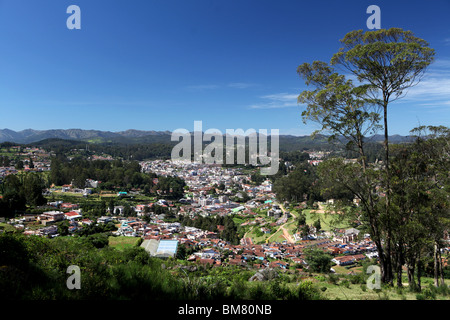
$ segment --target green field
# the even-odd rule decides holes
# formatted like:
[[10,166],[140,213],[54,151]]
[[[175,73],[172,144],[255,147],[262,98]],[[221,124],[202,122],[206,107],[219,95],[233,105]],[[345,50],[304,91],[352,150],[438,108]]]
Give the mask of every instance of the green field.
[[259,236],[254,232],[260,228],[260,226],[256,226],[251,230],[253,231],[249,233],[248,236],[249,237],[252,239],[253,243],[257,244],[261,244],[266,242],[266,239],[272,235],[272,233],[264,234]]
[[306,223],[309,225],[313,225],[315,221],[320,218],[321,225],[321,229],[324,231],[330,231],[334,229],[335,228],[349,228],[351,227],[348,223],[342,222],[337,223],[333,221],[337,218],[336,214],[326,213],[322,211],[324,210],[316,210],[306,209],[308,210],[303,210],[303,214],[305,214],[306,218]]
[[[423,277],[422,280],[422,292],[420,293],[409,291],[407,283],[403,283],[404,287],[403,288],[382,286],[381,290],[369,290],[366,285],[356,284],[349,283],[342,279],[336,284],[330,284],[332,283],[322,281],[316,284],[318,288],[327,288],[322,294],[325,299],[336,300],[416,300],[428,296],[432,290],[430,284],[432,283],[432,279]],[[443,295],[436,292],[434,299],[437,300],[447,300],[449,299],[448,295]],[[446,282],[448,286],[448,281],[446,281]]]
[[123,250],[123,249],[139,245],[142,239],[138,237],[116,236],[118,237],[112,236],[110,236],[108,240],[109,240],[108,245],[119,250]]
[[283,233],[282,229],[280,229],[270,238],[269,242],[280,242],[280,243],[284,241],[286,241],[286,239],[283,235]]
[[16,228],[13,226],[9,224],[5,223],[0,223],[0,229],[2,229],[7,232],[12,232],[16,231]]
[[16,155],[16,151],[12,151],[8,149],[10,148],[0,148],[0,156],[6,156],[10,157],[10,158],[15,156]]

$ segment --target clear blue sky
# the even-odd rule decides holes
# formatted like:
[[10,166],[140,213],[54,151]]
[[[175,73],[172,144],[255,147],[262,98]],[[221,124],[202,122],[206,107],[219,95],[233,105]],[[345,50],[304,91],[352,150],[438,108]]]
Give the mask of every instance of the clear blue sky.
[[[315,125],[303,125],[300,114],[303,108],[296,103],[297,95],[307,87],[295,72],[298,65],[315,60],[328,61],[339,48],[339,41],[347,32],[357,29],[366,30],[367,7],[373,3],[381,7],[381,28],[398,27],[409,30],[428,41],[437,52],[436,61],[420,85],[410,90],[407,97],[393,104],[390,110],[390,134],[406,134],[417,125],[450,125],[450,0],[423,1],[333,0],[322,1],[228,0],[154,0],[113,1],[86,0],[0,0],[0,127],[18,131],[25,129],[64,129],[75,128],[119,131],[128,129],[151,130],[174,130],[178,128],[193,130],[194,120],[203,120],[203,129],[279,129],[282,134],[304,135],[313,132]],[[81,30],[68,30],[66,8],[73,3],[81,8]]]

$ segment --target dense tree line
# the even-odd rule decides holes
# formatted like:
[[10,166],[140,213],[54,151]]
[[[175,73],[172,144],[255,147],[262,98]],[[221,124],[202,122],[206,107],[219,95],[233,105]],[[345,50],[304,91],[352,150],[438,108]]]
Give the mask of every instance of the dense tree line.
[[296,150],[298,151],[294,151],[288,152],[280,151],[280,158],[284,161],[289,162],[295,165],[296,164],[302,163],[310,159],[310,157],[308,153],[302,151]]
[[10,166],[11,161],[10,160],[8,156],[0,156],[0,168],[1,166],[6,167]]
[[[237,227],[232,218],[232,216],[223,216],[209,217],[197,216],[192,219],[185,215],[180,221],[183,226],[189,226],[218,233],[220,238],[230,242],[230,243],[235,245],[239,244],[239,239]],[[224,226],[224,230],[219,231],[217,227],[219,225]]]
[[349,204],[353,200],[354,194],[343,188],[331,188],[327,186],[326,182],[319,179],[317,172],[317,167],[304,162],[297,165],[294,170],[293,170],[286,175],[275,180],[273,187],[273,189],[279,201],[306,202],[311,205],[316,201],[323,201],[326,199],[342,200]]
[[147,174],[142,173],[138,161],[129,161],[115,160],[111,161],[103,160],[96,160],[92,161],[79,158],[75,158],[70,161],[61,157],[54,157],[51,161],[51,165],[50,182],[56,185],[70,184],[73,182],[74,186],[81,188],[85,188],[86,179],[101,181],[100,188],[108,189],[121,188],[139,188],[149,190],[153,185],[153,179],[157,176],[151,173]]
[[120,158],[130,160],[135,160],[139,161],[155,159],[170,159],[172,151],[174,144],[168,143],[143,143],[141,144],[110,144],[90,145],[89,147],[91,151],[101,152],[112,156],[115,158]]
[[27,174],[15,175],[10,175],[6,176],[2,184],[0,184],[0,190],[2,197],[0,200],[0,216],[11,217],[15,215],[15,213],[24,212],[29,207],[34,207],[46,204],[46,200],[42,193],[45,186],[44,182],[38,173],[25,173]]
[[273,189],[276,194],[278,199],[282,201],[288,201],[301,202],[307,200],[313,196],[312,190],[316,179],[313,166],[305,164],[299,166],[286,176],[280,178],[276,180],[273,186]]
[[413,131],[419,135],[414,143],[406,146],[398,146],[392,149],[391,171],[391,220],[394,227],[392,234],[392,252],[393,268],[397,275],[398,286],[401,286],[400,279],[402,271],[402,265],[406,264],[409,284],[414,288],[421,285],[415,282],[416,268],[421,268],[422,257],[433,256],[434,260],[435,286],[444,285],[444,277],[441,250],[445,245],[444,236],[450,229],[450,203],[449,199],[450,189],[450,162],[449,158],[450,146],[450,128],[440,127],[420,127]]
[[156,187],[161,193],[165,198],[170,199],[177,199],[175,200],[182,198],[184,195],[184,188],[186,185],[184,180],[178,177],[166,176],[168,177],[162,176],[161,175],[158,179],[158,183]]
[[110,143],[106,142],[100,143],[92,143],[80,141],[59,139],[46,139],[26,146],[38,146],[49,152],[51,151],[58,155],[64,155],[69,154],[72,150],[76,150],[80,154],[87,156],[95,154],[108,154],[115,158],[120,158],[126,160],[136,160],[138,161],[163,158],[168,159],[170,158],[172,149],[175,144],[170,142],[166,143],[162,142],[134,143]]

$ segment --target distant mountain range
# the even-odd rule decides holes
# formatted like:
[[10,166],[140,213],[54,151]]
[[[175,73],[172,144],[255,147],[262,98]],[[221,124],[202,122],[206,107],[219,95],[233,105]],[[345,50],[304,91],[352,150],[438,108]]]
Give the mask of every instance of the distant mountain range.
[[[0,142],[12,142],[20,144],[29,144],[48,139],[57,139],[81,141],[91,143],[125,143],[129,144],[140,143],[171,143],[171,131],[149,131],[129,129],[129,130],[116,132],[95,130],[73,129],[62,129],[40,130],[27,129],[18,132],[8,129],[0,129]],[[280,135],[280,145],[290,145],[295,149],[296,146],[313,143],[316,144],[324,144],[328,143],[327,137],[318,135],[314,140],[309,136]],[[393,135],[389,137],[392,143],[401,143],[411,141],[411,137],[407,136]],[[367,139],[372,142],[380,142],[384,140],[384,135],[375,135]]]
[[133,129],[117,132],[94,130],[72,129],[62,129],[40,130],[27,129],[18,132],[8,129],[0,129],[0,142],[13,142],[21,144],[27,144],[47,139],[58,139],[82,141],[95,143],[110,142],[124,142],[128,139],[132,140],[137,138],[148,137],[155,137],[158,141],[157,137],[169,137],[169,142],[171,133],[170,131],[151,131],[133,130]]

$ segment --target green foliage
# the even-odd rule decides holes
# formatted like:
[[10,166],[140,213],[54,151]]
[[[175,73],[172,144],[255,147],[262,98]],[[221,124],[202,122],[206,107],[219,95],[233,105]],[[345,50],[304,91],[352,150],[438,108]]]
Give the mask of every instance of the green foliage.
[[424,40],[417,37],[410,31],[405,31],[399,28],[392,28],[369,31],[357,30],[347,33],[341,41],[342,47],[339,52],[334,55],[331,61],[332,65],[341,65],[358,77],[358,80],[367,82],[375,86],[381,90],[386,90],[386,94],[392,95],[393,98],[401,96],[406,89],[418,82],[427,67],[434,59],[435,51],[428,47],[428,43]]
[[306,164],[301,164],[303,165],[297,166],[295,170],[291,172],[286,176],[276,179],[274,184],[273,189],[277,196],[280,201],[292,201],[299,202],[303,201],[305,196],[309,199],[314,198],[319,193],[315,191],[314,182],[316,180],[315,169],[313,166]]
[[201,229],[216,232],[218,232],[217,225],[221,225],[224,226],[224,230],[219,233],[220,238],[228,241],[233,244],[239,244],[238,227],[233,220],[232,216],[223,216],[209,217],[197,216],[193,219],[191,219],[187,216],[184,216],[181,221],[183,226],[190,226]]
[[331,132],[330,140],[343,137],[346,139],[347,147],[356,146],[363,157],[363,139],[365,135],[375,133],[379,128],[378,124],[380,117],[377,112],[371,111],[370,107],[376,104],[376,101],[367,97],[372,87],[367,85],[354,86],[352,80],[347,80],[344,76],[334,72],[334,69],[323,62],[319,61],[315,61],[311,64],[305,63],[297,67],[297,71],[301,77],[305,78],[307,85],[314,85],[315,89],[311,91],[303,91],[298,98],[299,102],[307,104],[307,109],[301,113],[304,121],[311,120],[319,123],[323,127],[318,131],[327,131]]
[[163,196],[164,196],[169,199],[178,199],[183,197],[184,196],[184,192],[185,182],[182,178],[168,176],[166,177],[163,176],[158,179],[157,189],[161,191]]
[[302,213],[304,212],[300,212],[298,215],[297,220],[297,224],[299,227],[305,225],[306,223],[306,218],[305,214]]
[[296,296],[295,298],[301,300],[318,300],[322,298],[319,291],[318,290],[311,281],[302,281],[299,285],[297,289]]
[[46,200],[42,194],[44,187],[44,183],[41,177],[38,173],[30,172],[19,176],[17,175],[8,175],[0,186],[3,197],[0,200],[0,216],[5,216],[10,217],[19,211],[25,211],[28,205],[33,207],[42,205],[46,203]]
[[341,285],[347,288],[350,288],[350,282],[347,280],[342,280],[340,283]]
[[121,189],[138,188],[144,188],[147,186],[153,186],[152,180],[156,175],[141,173],[140,164],[136,161],[126,161],[116,160],[112,161],[102,160],[97,160],[91,161],[82,159],[78,157],[70,161],[62,157],[56,157],[51,159],[51,166],[50,181],[56,185],[70,184],[73,180],[75,186],[79,188],[84,188],[86,179],[91,179],[101,181],[100,188],[106,189],[123,188]]
[[7,167],[10,165],[10,161],[9,157],[5,155],[6,156],[0,156],[0,166]]
[[308,264],[310,270],[313,272],[329,273],[332,265],[331,259],[331,255],[328,254],[319,249],[306,249],[304,252],[305,260]]
[[86,241],[89,241],[94,247],[98,248],[102,248],[107,246],[108,244],[108,239],[109,235],[105,233],[96,233],[85,237]]
[[[61,238],[49,239],[34,237],[27,237],[20,235],[0,235],[0,246],[2,253],[0,258],[1,274],[0,297],[14,299],[155,299],[192,298],[187,289],[183,290],[183,283],[161,268],[159,261],[154,261],[142,248],[136,247],[119,251],[106,247],[100,250],[94,247],[99,239],[71,238]],[[66,270],[69,265],[78,265],[81,270],[81,290],[68,290],[66,286],[67,275]]]
[[[398,168],[405,168],[413,170],[395,180],[390,163],[389,143],[387,113],[389,102],[402,97],[407,89],[419,82],[428,66],[433,62],[435,51],[429,47],[426,41],[417,37],[410,31],[405,31],[399,28],[391,28],[372,31],[355,30],[347,33],[341,41],[342,45],[338,53],[334,54],[330,64],[342,67],[355,76],[360,84],[355,85],[324,62],[315,61],[311,64],[305,63],[298,67],[297,72],[306,80],[306,84],[315,86],[315,90],[302,92],[298,100],[308,106],[302,114],[304,121],[311,120],[322,125],[321,130],[331,131],[331,138],[343,136],[348,146],[357,145],[359,164],[351,165],[336,161],[322,165],[319,169],[319,175],[325,183],[324,193],[337,190],[345,190],[350,196],[360,198],[363,211],[362,221],[366,224],[379,252],[383,282],[393,282],[392,261],[409,260],[409,265],[414,266],[416,262],[418,249],[424,241],[415,241],[422,238],[426,231],[422,226],[431,224],[420,222],[420,215],[425,213],[422,203],[432,197],[424,192],[430,190],[422,185],[421,174],[417,175],[416,169],[421,169],[420,161],[415,164],[400,164]],[[365,135],[374,132],[380,128],[381,110],[383,111],[384,129],[384,156],[380,179],[375,179],[377,173],[368,166],[365,151]],[[415,190],[416,198],[405,196],[403,190],[408,191],[406,187]],[[384,194],[380,199],[373,190],[382,187]],[[414,242],[415,246],[405,254],[400,248],[410,247]],[[437,212],[441,209],[444,197],[439,197]],[[419,217],[409,220],[408,213]],[[448,177],[448,164],[444,175]],[[409,182],[419,176],[415,183]],[[382,239],[386,234],[389,239]],[[410,239],[403,239],[406,234]],[[394,252],[395,247],[400,249]]]
[[[224,268],[202,269],[192,273],[186,273],[177,268],[173,269],[162,264],[172,266],[175,261],[151,258],[143,248],[134,246],[120,251],[107,246],[97,247],[97,241],[102,241],[102,235],[95,237],[61,237],[50,239],[18,234],[0,234],[0,297],[4,299],[34,299],[38,300],[57,299],[86,300],[113,299],[162,299],[166,300],[183,299],[282,299],[286,300],[309,299],[320,299],[320,291],[309,282],[303,282],[294,288],[278,278],[262,283],[247,282],[251,274],[237,267]],[[76,265],[80,267],[81,275],[81,290],[69,290],[66,286],[66,281],[69,276],[66,272],[69,265]]]
[[357,273],[359,274],[351,275],[349,277],[349,281],[353,284],[360,284],[362,285],[366,283],[366,278],[364,274],[362,273]]

